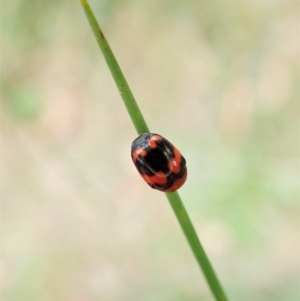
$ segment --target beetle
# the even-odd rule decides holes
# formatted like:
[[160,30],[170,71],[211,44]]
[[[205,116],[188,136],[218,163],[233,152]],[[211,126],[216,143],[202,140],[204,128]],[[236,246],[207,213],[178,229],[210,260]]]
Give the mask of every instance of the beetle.
[[165,192],[172,192],[178,190],[185,182],[187,178],[187,174],[186,161],[177,148],[165,138],[158,134],[152,133],[143,133],[132,142],[131,151],[131,155],[133,162],[141,176],[150,187]]

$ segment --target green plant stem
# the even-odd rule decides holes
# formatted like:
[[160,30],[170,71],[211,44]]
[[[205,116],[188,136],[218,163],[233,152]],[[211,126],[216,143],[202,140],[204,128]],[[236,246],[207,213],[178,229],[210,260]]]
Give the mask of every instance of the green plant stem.
[[98,44],[103,54],[109,68],[115,81],[122,98],[130,116],[133,123],[139,135],[140,134],[149,132],[149,129],[134,98],[134,97],[122,72],[114,55],[99,25],[87,1],[85,0],[80,0],[90,25],[93,31]]
[[176,216],[185,235],[196,258],[215,297],[219,301],[226,301],[227,299],[225,295],[217,277],[201,244],[194,228],[178,192],[174,192],[172,193],[166,193],[167,197]]
[[[138,133],[139,134],[149,132],[148,127],[134,98],[132,93],[122,72],[102,31],[87,1],[88,0],[80,0],[87,18],[96,38],[98,44],[103,54],[122,97],[131,119]],[[178,193],[174,192],[172,193],[165,193],[168,199],[184,233],[209,285],[217,301],[228,301],[205,252],[201,244],[190,219]]]

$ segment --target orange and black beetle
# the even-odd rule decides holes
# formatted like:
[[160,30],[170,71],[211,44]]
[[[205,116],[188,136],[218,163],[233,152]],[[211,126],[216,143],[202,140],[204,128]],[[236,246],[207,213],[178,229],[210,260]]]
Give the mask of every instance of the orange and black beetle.
[[168,140],[158,134],[150,133],[144,133],[133,141],[131,149],[131,157],[138,171],[144,180],[153,188],[165,192],[172,192],[180,188],[186,182],[187,174],[186,161],[177,148],[172,145]]

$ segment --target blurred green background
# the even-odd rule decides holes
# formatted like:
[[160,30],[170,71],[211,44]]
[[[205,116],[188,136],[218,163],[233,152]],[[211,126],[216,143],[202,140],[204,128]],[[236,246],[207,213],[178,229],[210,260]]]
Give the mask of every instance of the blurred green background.
[[[2,301],[23,301],[142,300],[151,301],[214,300],[166,199],[162,193],[149,189],[136,172],[130,157],[130,145],[136,134],[119,94],[78,1],[36,1],[15,0],[2,2],[1,11],[1,122],[2,269]],[[295,0],[130,1],[94,1],[90,3],[96,14],[147,121],[151,131],[164,135],[178,147],[187,159],[189,178],[180,193],[203,244],[231,301],[282,301],[299,300],[299,144],[299,3]]]

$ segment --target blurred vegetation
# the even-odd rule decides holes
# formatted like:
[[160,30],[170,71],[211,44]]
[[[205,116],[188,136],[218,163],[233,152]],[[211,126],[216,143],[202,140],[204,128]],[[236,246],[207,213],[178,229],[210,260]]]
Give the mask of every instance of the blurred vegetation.
[[[3,3],[1,9],[1,130],[2,268],[2,300],[24,301],[71,300],[213,300],[163,194],[150,190],[137,174],[129,155],[131,141],[135,138],[135,132],[79,3],[75,1],[33,1],[17,0]],[[96,14],[152,131],[163,134],[180,149],[187,159],[190,178],[180,192],[206,250],[231,300],[282,301],[299,300],[299,145],[299,3],[293,0],[243,1],[94,1],[90,3]]]

